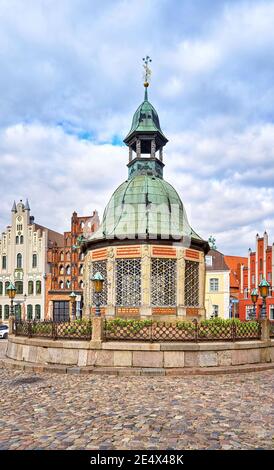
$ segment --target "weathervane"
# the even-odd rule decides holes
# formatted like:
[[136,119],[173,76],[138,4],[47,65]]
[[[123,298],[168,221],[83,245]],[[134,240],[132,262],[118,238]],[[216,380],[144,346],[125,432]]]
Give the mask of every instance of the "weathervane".
[[151,61],[152,63],[152,59],[147,55],[143,60],[144,64],[143,63],[144,71],[144,86],[146,89],[149,85],[150,80],[151,76],[151,70],[148,65]]

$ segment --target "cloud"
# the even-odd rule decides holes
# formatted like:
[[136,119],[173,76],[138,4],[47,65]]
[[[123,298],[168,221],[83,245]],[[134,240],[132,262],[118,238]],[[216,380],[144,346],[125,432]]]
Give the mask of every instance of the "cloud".
[[0,178],[1,200],[0,224],[2,228],[9,222],[9,212],[14,199],[29,197],[34,215],[40,223],[62,231],[69,228],[71,212],[76,209],[82,215],[90,214],[96,207],[101,213],[112,192],[127,176],[127,151],[120,143],[129,130],[133,113],[143,98],[141,59],[146,53],[152,56],[152,83],[149,89],[149,98],[159,112],[162,129],[169,139],[165,152],[165,176],[178,190],[187,209],[189,219],[194,229],[206,238],[211,234],[215,235],[219,248],[231,254],[245,254],[248,247],[254,245],[254,236],[266,228],[273,234],[274,118],[273,106],[274,98],[274,31],[273,27],[274,1],[239,1],[141,0],[137,2],[123,0],[98,2],[87,0],[27,0],[1,0],[0,33]]

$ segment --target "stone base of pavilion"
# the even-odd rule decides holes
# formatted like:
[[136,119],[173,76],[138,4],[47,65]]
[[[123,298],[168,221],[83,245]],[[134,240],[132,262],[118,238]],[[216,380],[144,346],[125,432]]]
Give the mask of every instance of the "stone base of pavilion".
[[274,340],[258,340],[234,342],[182,343],[168,342],[160,343],[109,341],[88,341],[54,340],[20,337],[10,335],[7,347],[6,357],[2,362],[5,366],[39,372],[46,371],[70,373],[103,373],[119,375],[182,375],[195,374],[249,372],[274,367]]

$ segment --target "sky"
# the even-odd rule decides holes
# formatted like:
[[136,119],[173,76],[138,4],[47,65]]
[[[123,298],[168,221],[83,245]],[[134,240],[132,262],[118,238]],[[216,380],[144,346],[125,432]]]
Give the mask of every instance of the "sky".
[[274,1],[202,0],[57,0],[0,0],[0,228],[2,232],[10,221],[13,200],[29,199],[32,213],[38,223],[61,232],[69,230],[72,211],[87,216],[97,209],[101,218],[105,206],[116,187],[127,178],[127,149],[122,141],[130,128],[133,114],[143,99],[142,57],[148,54],[152,59],[152,74],[148,98],[158,112],[163,131],[169,140],[164,152],[164,177],[179,191],[193,229],[206,240],[212,234],[219,250],[230,255],[246,255],[249,247],[254,249],[256,233],[268,231],[270,243],[274,242]]

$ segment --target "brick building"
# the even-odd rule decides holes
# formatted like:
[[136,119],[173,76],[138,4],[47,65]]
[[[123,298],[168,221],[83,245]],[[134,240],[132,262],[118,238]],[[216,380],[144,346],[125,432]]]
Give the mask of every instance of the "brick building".
[[230,303],[229,309],[231,318],[239,318],[239,302],[240,286],[241,270],[241,266],[247,267],[248,263],[248,257],[233,256],[229,256],[225,255],[225,262],[230,270]]
[[69,295],[73,292],[77,295],[76,302],[76,313],[77,317],[81,317],[82,305],[83,277],[84,261],[84,254],[80,252],[78,245],[78,237],[82,235],[88,236],[97,230],[99,223],[98,211],[94,211],[92,216],[79,216],[74,211],[71,218],[71,230],[64,233],[62,247],[55,244],[48,250],[47,260],[51,267],[46,280],[47,291],[46,298],[46,317],[49,319],[67,319],[69,315]]
[[[268,246],[268,235],[265,231],[263,238],[256,234],[256,247],[254,252],[249,248],[247,266],[241,265],[240,276],[239,310],[240,319],[244,320],[249,318],[250,311],[253,307],[251,299],[251,293],[252,289],[257,288],[262,279],[264,278],[269,282],[270,286],[269,296],[266,300],[267,317],[274,321],[274,283],[273,285],[274,277],[274,244]],[[258,317],[262,304],[262,298],[259,296],[256,308],[256,315]]]

